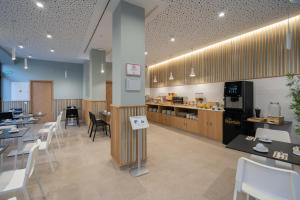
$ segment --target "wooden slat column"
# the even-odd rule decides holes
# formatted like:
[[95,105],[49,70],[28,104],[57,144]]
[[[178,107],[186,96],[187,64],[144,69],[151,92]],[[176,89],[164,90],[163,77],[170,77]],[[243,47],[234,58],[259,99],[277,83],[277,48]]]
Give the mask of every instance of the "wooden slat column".
[[[146,115],[146,105],[134,106],[123,106],[111,105],[111,114],[112,112],[111,121],[111,154],[114,161],[121,167],[130,165],[136,162],[137,154],[137,140],[136,133],[132,129],[130,123],[129,117],[131,116]],[[147,156],[147,139],[146,130],[144,130],[143,135],[143,160],[146,160]]]
[[82,100],[82,118],[86,125],[89,125],[90,121],[89,116],[89,112],[91,112],[95,114],[97,116],[99,116],[99,112],[103,111],[107,109],[106,106],[106,101],[102,101],[92,100],[84,99],[86,100]]
[[[126,166],[136,162],[137,154],[137,139],[131,128],[129,117],[132,116],[145,115],[145,40],[145,9],[141,7],[131,4],[126,1],[122,0],[117,5],[113,13],[113,20],[112,28],[113,32],[112,47],[112,102],[111,110],[112,112],[111,121],[111,127],[112,131],[111,136],[111,151],[112,159],[120,166]],[[146,159],[146,135],[144,131],[143,142],[143,158]],[[137,66],[127,70],[127,68],[129,63]],[[132,87],[133,84],[140,87]]]

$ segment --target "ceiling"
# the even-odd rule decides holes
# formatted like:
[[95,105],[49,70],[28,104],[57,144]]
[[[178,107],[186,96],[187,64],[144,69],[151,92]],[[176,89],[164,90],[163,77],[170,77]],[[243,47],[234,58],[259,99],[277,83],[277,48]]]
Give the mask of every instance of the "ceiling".
[[[97,2],[97,0],[44,0],[44,9],[38,8],[35,4],[35,0],[0,0],[0,46],[10,51],[13,46],[24,45],[24,49],[17,49],[17,56],[26,56],[31,55],[35,58],[39,59],[52,60],[71,62],[81,62],[78,58],[80,54],[81,42],[84,37]],[[46,36],[49,32],[53,37],[53,39],[47,39]],[[55,49],[54,53],[50,53],[50,49]]]
[[[178,55],[191,51],[192,48],[197,49],[232,37],[287,18],[288,14],[293,15],[300,14],[300,4],[292,4],[287,0],[241,0],[239,1],[233,0],[168,0],[168,7],[153,20],[146,25],[146,46],[148,53],[147,60],[147,64],[153,64]],[[218,14],[223,11],[225,13],[225,17],[219,19]],[[174,36],[176,40],[174,43],[170,42],[170,36]]]
[[[128,0],[127,1],[145,8],[146,18],[145,30],[146,36],[146,49],[148,53],[146,60],[148,65],[188,52],[193,48],[199,48],[281,20],[287,18],[289,12],[290,16],[300,14],[300,4],[292,4],[287,0],[246,0],[240,1],[230,0]],[[88,53],[91,48],[105,49],[109,58],[111,53],[112,13],[119,0],[111,0],[97,28],[95,28],[104,10],[108,0],[44,0],[45,9],[40,9],[35,4],[35,0],[0,0],[0,46],[11,52],[12,46],[23,45],[24,49],[17,49],[17,55],[23,57],[30,55],[38,59],[72,62],[82,62],[88,58]],[[225,17],[219,19],[218,12],[225,11]],[[53,35],[53,39],[46,39],[47,32]],[[173,43],[169,41],[172,35],[177,40]],[[55,49],[54,53],[50,53],[50,49]]]

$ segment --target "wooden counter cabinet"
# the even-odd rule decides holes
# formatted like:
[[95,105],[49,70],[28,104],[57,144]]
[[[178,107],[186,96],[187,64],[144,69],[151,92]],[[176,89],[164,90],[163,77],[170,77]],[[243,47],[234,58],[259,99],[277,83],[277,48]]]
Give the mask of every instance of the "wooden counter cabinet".
[[206,110],[201,110],[200,112],[199,110],[198,116],[200,124],[200,135],[219,141],[222,141],[223,133],[223,112],[210,111]]
[[[190,132],[199,135],[218,141],[222,141],[223,131],[223,111],[218,111],[206,110],[195,108],[188,108],[184,107],[180,108],[178,105],[174,106],[175,116],[171,115],[163,114],[162,110],[166,109],[167,106],[169,108],[173,106],[148,105],[147,116],[148,120],[153,122],[160,123],[165,125],[170,126]],[[195,119],[188,119],[181,116],[177,116],[178,113],[184,110],[188,112],[196,114],[197,118]],[[153,108],[155,108],[157,112],[153,112]]]

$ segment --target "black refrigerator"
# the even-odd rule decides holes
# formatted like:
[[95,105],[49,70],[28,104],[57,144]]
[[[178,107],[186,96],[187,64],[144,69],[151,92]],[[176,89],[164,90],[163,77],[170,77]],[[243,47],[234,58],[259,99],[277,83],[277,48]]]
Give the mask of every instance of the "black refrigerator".
[[237,81],[235,82],[225,82],[224,89],[224,107],[225,113],[224,111],[223,128],[223,144],[228,144],[232,140],[239,134],[250,135],[254,135],[254,129],[253,124],[247,122],[246,119],[253,116],[253,82],[249,81]]
[[0,112],[2,112],[2,73],[3,75],[2,70],[2,65],[0,61]]

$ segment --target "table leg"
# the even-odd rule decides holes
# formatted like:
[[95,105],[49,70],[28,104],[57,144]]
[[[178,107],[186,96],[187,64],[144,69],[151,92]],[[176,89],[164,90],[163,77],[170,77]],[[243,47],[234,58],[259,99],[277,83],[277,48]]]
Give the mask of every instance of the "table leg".
[[21,153],[22,143],[22,137],[19,137],[17,143],[17,148],[15,154],[15,159],[14,168],[17,169],[17,157],[19,153],[20,151]]
[[1,153],[0,164],[0,169],[2,169],[3,165],[3,153]]

